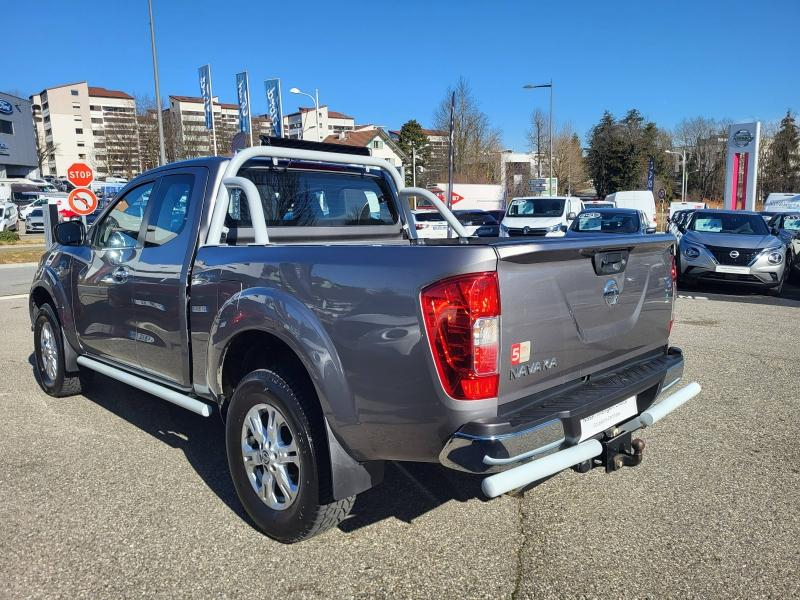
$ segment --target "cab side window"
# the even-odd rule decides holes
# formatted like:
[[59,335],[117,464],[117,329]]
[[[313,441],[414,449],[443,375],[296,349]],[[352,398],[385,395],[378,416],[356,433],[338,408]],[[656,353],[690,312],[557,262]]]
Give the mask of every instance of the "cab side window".
[[145,240],[145,247],[161,246],[175,239],[184,228],[187,218],[195,177],[190,174],[178,174],[164,177],[161,181],[157,195],[157,201],[150,213]]
[[149,182],[131,190],[116,202],[113,208],[98,226],[93,237],[93,245],[98,248],[135,248],[147,205],[154,187],[154,182]]

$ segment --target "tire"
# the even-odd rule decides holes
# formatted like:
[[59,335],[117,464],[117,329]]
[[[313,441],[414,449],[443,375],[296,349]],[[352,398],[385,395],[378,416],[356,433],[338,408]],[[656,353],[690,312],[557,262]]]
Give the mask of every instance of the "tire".
[[292,385],[278,373],[264,368],[251,372],[240,381],[233,394],[227,411],[226,430],[226,448],[230,473],[240,501],[258,528],[271,538],[287,544],[302,541],[333,527],[346,518],[355,500],[355,495],[339,501],[325,502],[327,491],[321,483],[321,473],[325,475],[326,446],[325,433],[313,411],[315,399],[303,398],[301,388]]
[[45,303],[38,310],[34,323],[34,347],[36,378],[41,388],[49,395],[55,397],[63,397],[80,394],[83,388],[80,373],[66,373],[65,366],[63,340],[61,327],[55,312],[50,304]]

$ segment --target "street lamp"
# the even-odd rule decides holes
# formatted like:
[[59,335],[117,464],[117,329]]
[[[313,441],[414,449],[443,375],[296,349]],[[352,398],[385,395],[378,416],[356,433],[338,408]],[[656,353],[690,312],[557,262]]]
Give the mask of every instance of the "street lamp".
[[318,134],[318,141],[322,141],[322,134],[320,126],[319,117],[319,96],[318,89],[315,89],[315,94],[313,97],[311,94],[301,91],[298,87],[294,87],[290,89],[290,93],[295,94],[299,94],[304,95],[308,97],[314,102],[315,108],[316,122],[316,126]]
[[523,89],[550,88],[550,103],[549,126],[549,183],[548,188],[551,195],[553,194],[552,188],[553,178],[553,133],[552,129],[553,121],[553,84],[552,78],[548,84],[527,84],[523,86]]
[[[417,146],[413,143],[411,144],[412,156],[412,187],[416,187],[416,152]],[[419,148],[426,148],[430,146],[430,144],[422,144]]]
[[686,197],[688,184],[687,180],[686,159],[686,151],[687,150],[683,149],[679,152],[670,150],[666,150],[665,153],[681,156],[682,170],[681,202],[686,202]]

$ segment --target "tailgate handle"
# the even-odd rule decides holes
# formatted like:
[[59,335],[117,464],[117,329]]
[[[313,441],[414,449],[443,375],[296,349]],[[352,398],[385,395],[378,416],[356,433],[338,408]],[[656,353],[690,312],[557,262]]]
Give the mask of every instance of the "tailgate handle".
[[605,252],[596,252],[593,256],[593,263],[596,275],[610,275],[624,273],[627,264],[629,252],[628,250],[616,250]]

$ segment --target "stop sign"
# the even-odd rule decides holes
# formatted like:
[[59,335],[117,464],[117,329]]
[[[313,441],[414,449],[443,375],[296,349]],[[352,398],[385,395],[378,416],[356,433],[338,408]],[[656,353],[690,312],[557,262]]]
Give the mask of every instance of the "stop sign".
[[77,187],[87,187],[93,180],[93,173],[91,167],[85,163],[77,162],[71,165],[67,170],[67,178],[70,183]]

